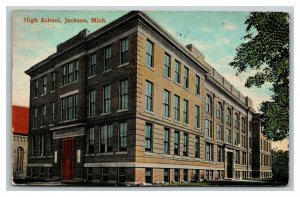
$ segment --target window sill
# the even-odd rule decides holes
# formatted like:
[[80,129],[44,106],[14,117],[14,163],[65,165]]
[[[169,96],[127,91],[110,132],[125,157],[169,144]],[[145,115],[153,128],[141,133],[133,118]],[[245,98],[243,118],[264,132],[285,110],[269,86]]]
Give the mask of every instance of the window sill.
[[113,155],[113,152],[105,152],[103,153],[99,153],[95,154],[98,156],[105,155]]
[[129,109],[127,108],[125,109],[123,109],[117,110],[117,113],[129,111]]
[[194,160],[198,161],[202,160],[199,158],[194,158]]
[[184,87],[183,86],[184,90],[185,90],[189,92],[191,91],[188,89],[189,88]]
[[106,112],[108,113],[102,113],[101,116],[104,116],[111,115],[111,112]]
[[92,115],[94,116],[88,116],[87,119],[91,119],[96,118],[96,115]]
[[55,126],[54,125],[54,124],[50,124],[49,127]]
[[167,120],[171,121],[171,118],[170,117],[162,116],[162,118]]
[[35,158],[46,158],[46,156],[38,156]]
[[182,159],[186,160],[190,160],[191,159],[187,156],[183,156]]
[[55,91],[56,90],[51,90],[50,93],[54,93]]
[[195,129],[200,131],[202,129],[199,127],[194,127]]
[[170,81],[172,81],[172,79],[170,77],[164,76],[164,78]]
[[108,72],[112,71],[111,67],[110,69],[103,71],[102,74],[108,73]]
[[151,66],[146,65],[147,68],[154,72],[155,72],[155,71],[154,67],[149,67]]
[[175,81],[174,82],[177,86],[181,87],[181,84]]
[[153,156],[155,156],[155,154],[151,152],[144,152],[144,155]]
[[126,151],[119,151],[121,152],[117,152],[114,154],[119,155],[127,155],[129,153]]
[[85,154],[85,156],[95,156],[95,153],[87,153],[89,154]]
[[96,74],[93,75],[88,77],[88,79],[91,79],[96,77],[98,75]]
[[46,126],[40,126],[40,128],[46,128]]
[[172,158],[177,159],[182,159],[182,157],[178,155],[174,155],[174,157]]
[[172,156],[168,154],[163,154],[163,157],[172,158]]
[[71,82],[67,84],[65,84],[59,87],[62,88],[63,88],[76,83],[79,81],[77,80],[72,82]]
[[129,62],[125,62],[127,63],[124,63],[118,66],[118,68],[119,68],[129,65]]
[[183,125],[189,127],[189,124],[183,123]]
[[37,96],[32,99],[34,100],[38,98],[39,97]]
[[181,122],[176,120],[174,120],[174,123],[181,124]]
[[59,122],[62,123],[66,123],[73,122],[77,120],[77,117],[76,119],[66,120]]
[[154,115],[154,112],[146,110],[145,111],[145,112],[150,114]]
[[46,93],[45,93],[41,95],[42,97],[46,95]]

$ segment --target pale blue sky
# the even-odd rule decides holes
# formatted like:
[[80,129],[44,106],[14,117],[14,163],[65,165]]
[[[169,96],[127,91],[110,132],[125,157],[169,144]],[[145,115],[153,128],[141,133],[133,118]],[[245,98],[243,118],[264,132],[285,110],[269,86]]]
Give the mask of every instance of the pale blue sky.
[[[187,11],[183,12],[173,11],[147,11],[148,14],[180,42],[184,45],[192,43],[204,54],[206,61],[220,73],[240,91],[246,96],[253,99],[256,111],[259,103],[270,98],[271,92],[267,89],[271,86],[265,86],[259,89],[254,87],[250,89],[244,88],[244,83],[248,75],[255,72],[253,71],[247,72],[238,77],[235,76],[235,72],[228,64],[234,57],[236,48],[243,40],[241,39],[245,33],[245,27],[244,22],[249,12],[203,12]],[[105,24],[86,23],[80,24],[73,23],[68,25],[63,23],[65,17],[72,18],[85,18],[89,21],[91,17],[104,18],[108,23],[128,12],[129,11],[62,11],[27,11],[15,11],[13,15],[13,104],[25,106],[29,106],[29,77],[23,72],[33,65],[42,60],[56,51],[56,45],[63,42],[76,34],[83,29],[86,28],[92,32],[104,26]],[[62,24],[24,23],[24,17],[38,18],[45,17],[55,18],[60,17],[62,21]]]

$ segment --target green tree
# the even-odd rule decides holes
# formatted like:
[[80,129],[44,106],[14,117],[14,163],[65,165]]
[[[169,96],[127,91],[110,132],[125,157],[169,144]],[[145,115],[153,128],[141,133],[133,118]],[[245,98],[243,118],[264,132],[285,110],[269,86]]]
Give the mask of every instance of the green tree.
[[284,181],[282,182],[288,183],[289,173],[289,151],[284,151],[280,150],[278,151],[272,151],[272,168],[273,178],[279,181]]
[[289,17],[288,13],[278,12],[251,12],[245,22],[246,26],[246,34],[243,38],[245,42],[236,48],[236,55],[230,65],[237,70],[236,75],[251,70],[255,70],[256,72],[254,76],[248,77],[245,86],[249,88],[253,86],[262,87],[263,84],[268,83],[272,85],[271,89],[273,93],[270,101],[265,101],[260,105],[261,119],[266,135],[275,141],[288,137],[289,131]]

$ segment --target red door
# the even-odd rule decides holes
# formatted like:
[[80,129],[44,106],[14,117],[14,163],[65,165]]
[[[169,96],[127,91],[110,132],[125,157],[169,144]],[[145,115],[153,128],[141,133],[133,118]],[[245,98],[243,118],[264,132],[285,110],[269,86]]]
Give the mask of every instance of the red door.
[[74,178],[74,173],[75,155],[74,142],[74,138],[68,138],[66,139],[62,139],[62,178],[66,180],[66,179],[70,179]]

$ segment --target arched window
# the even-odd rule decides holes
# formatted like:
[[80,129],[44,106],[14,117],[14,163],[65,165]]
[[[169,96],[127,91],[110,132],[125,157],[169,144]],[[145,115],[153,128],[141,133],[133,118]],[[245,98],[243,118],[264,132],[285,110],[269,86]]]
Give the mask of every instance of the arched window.
[[227,126],[231,126],[231,109],[229,108],[227,108],[226,117],[226,122]]
[[223,115],[223,111],[222,104],[223,103],[219,102],[217,104],[216,114],[217,118],[222,119]]
[[23,172],[24,155],[24,149],[22,147],[18,147],[17,149],[17,153],[16,157],[17,155],[16,164],[16,171]]
[[208,95],[206,95],[206,102],[205,109],[207,113],[211,114],[212,112],[212,101],[210,96]]

